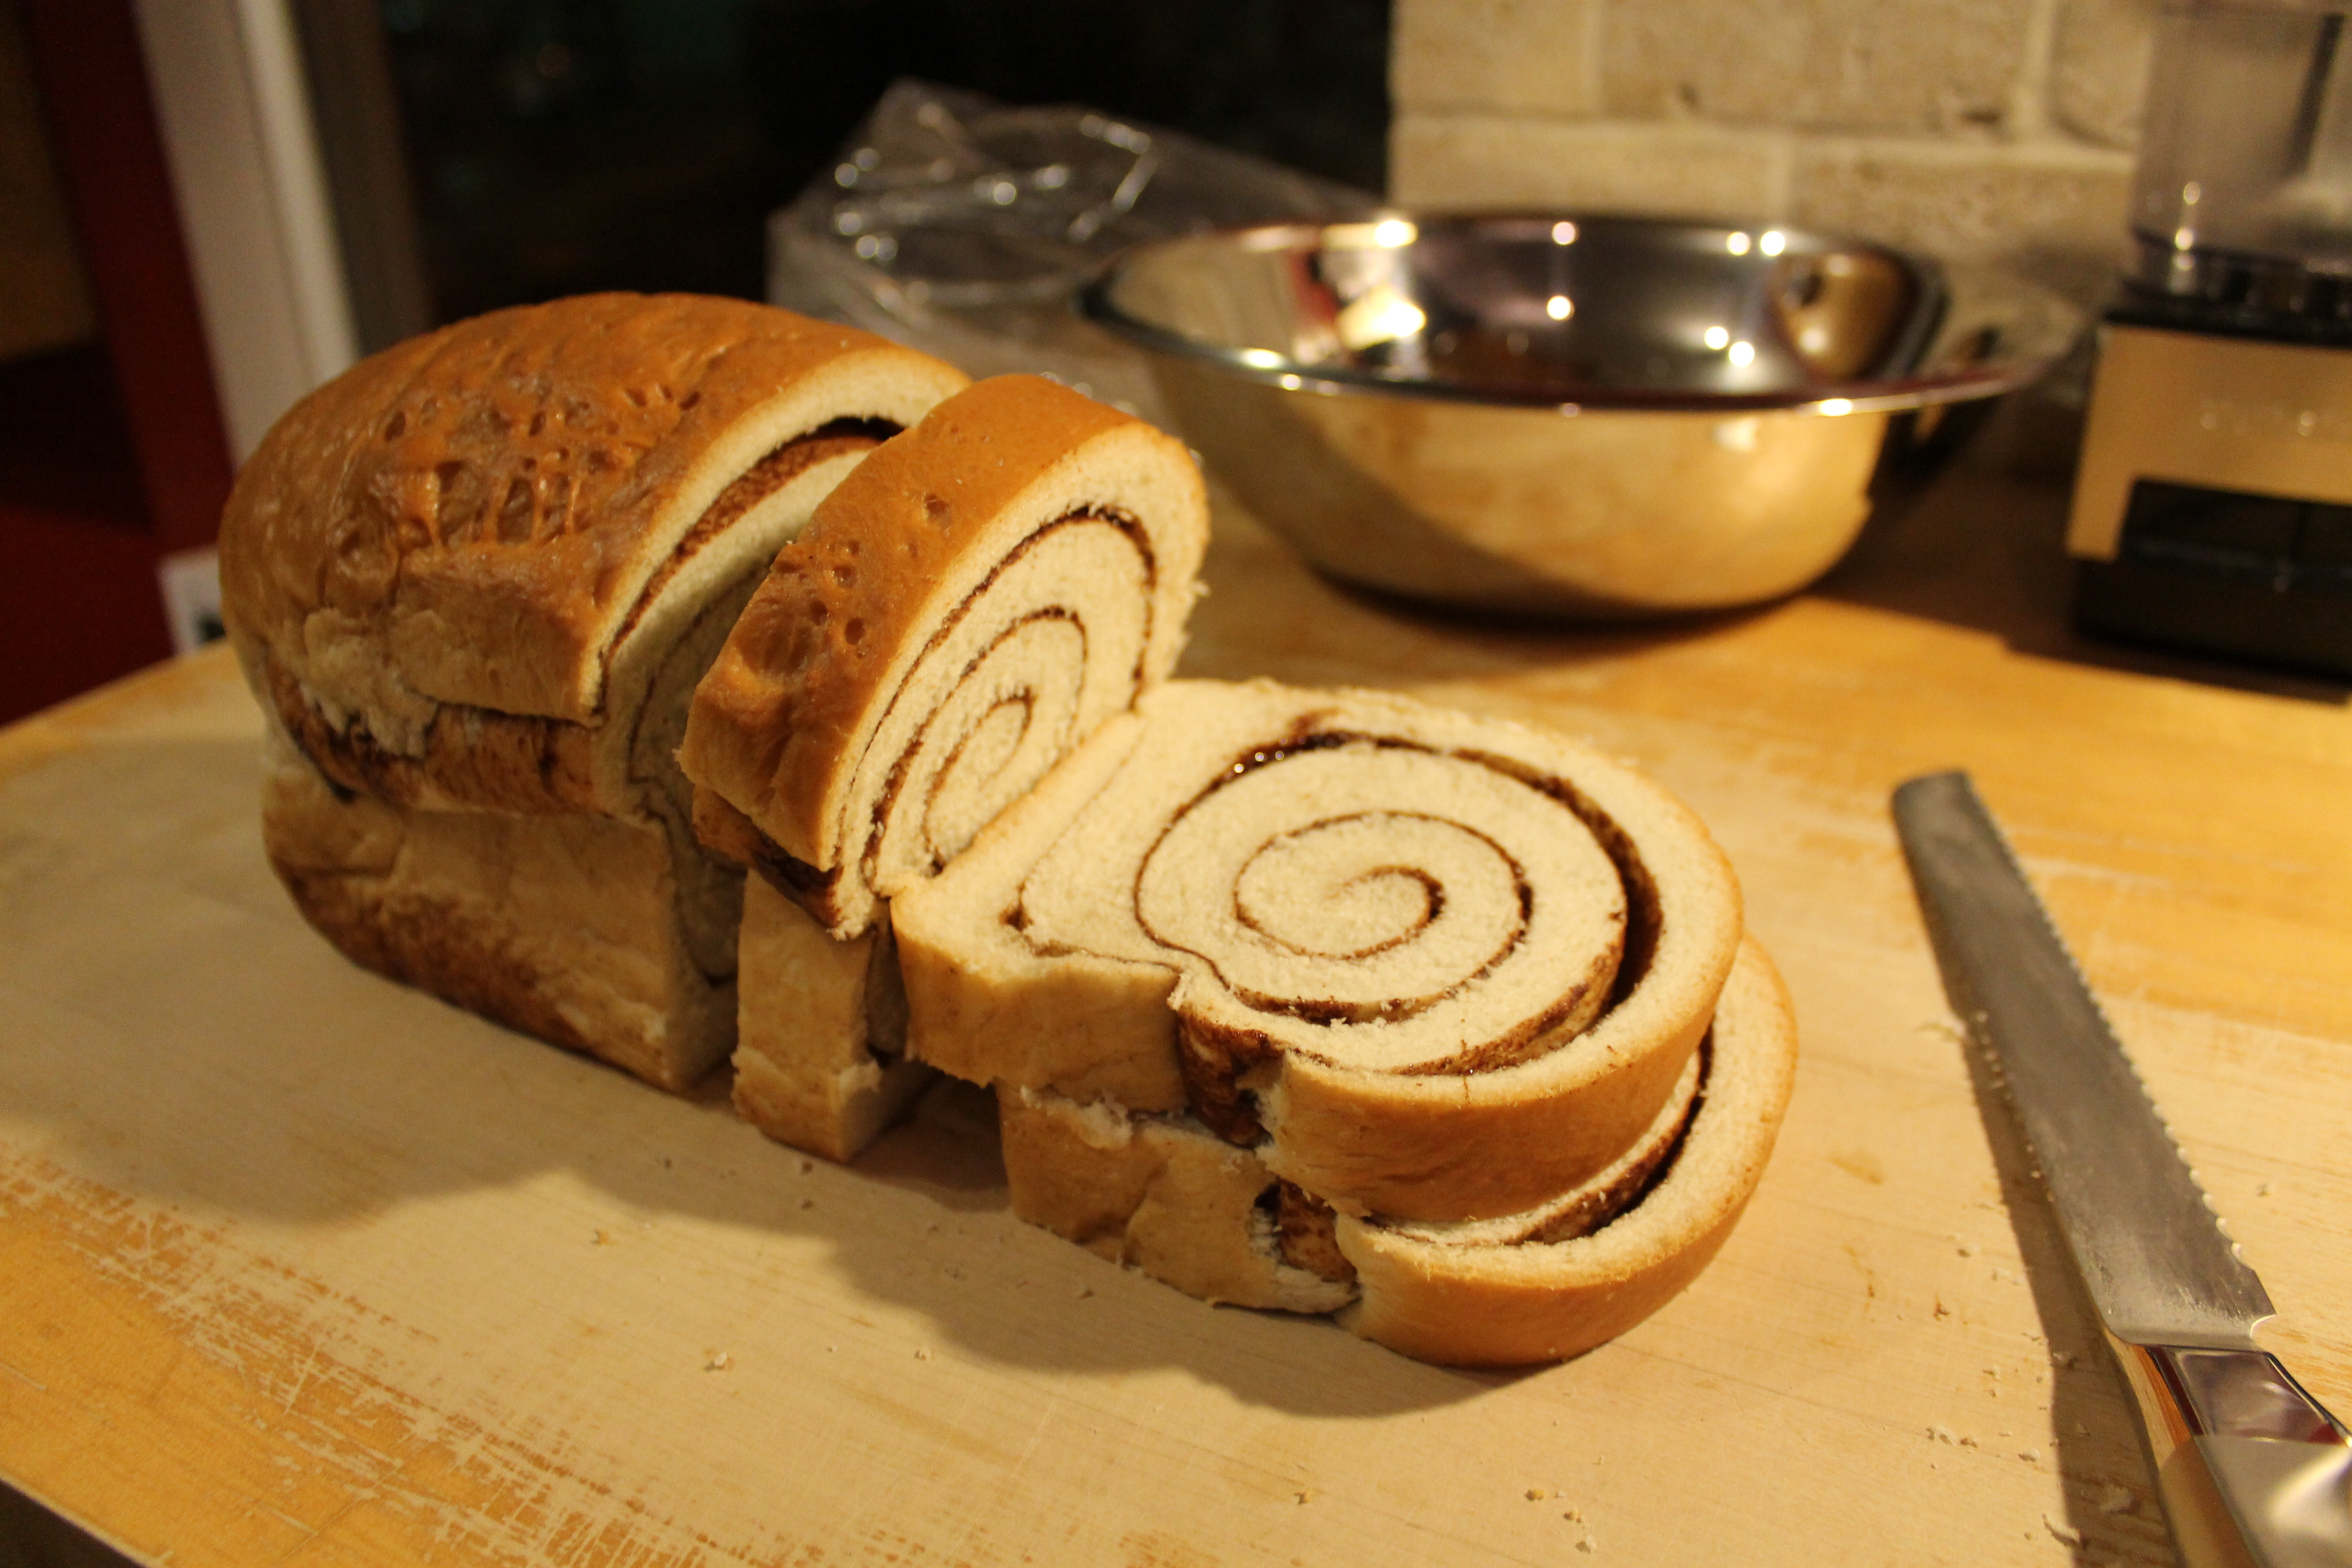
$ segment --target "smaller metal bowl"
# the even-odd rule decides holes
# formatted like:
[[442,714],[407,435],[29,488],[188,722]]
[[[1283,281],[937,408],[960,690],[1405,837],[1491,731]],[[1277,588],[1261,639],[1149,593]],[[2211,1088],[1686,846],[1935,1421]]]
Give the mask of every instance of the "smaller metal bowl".
[[2002,274],[1942,267],[1883,247],[1780,226],[1550,214],[1272,226],[1161,240],[1122,253],[1079,297],[1084,316],[1150,353],[1156,383],[1184,434],[1253,511],[1332,575],[1390,592],[1473,607],[1620,619],[1755,603],[1801,588],[1843,555],[1869,513],[1871,483],[1895,416],[2014,390],[2042,372],[2081,330],[2080,313],[2047,291]]

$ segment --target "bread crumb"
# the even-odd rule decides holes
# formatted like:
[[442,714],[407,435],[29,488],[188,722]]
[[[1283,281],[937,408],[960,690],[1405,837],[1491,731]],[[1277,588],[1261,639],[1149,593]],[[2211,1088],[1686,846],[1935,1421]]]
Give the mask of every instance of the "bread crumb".
[[799,1161],[799,1172],[803,1174],[812,1173],[815,1167],[813,1160],[803,1158]]
[[1935,1300],[1933,1314],[1937,1321],[1952,1315],[1952,1310],[1939,1298]]
[[1090,1287],[1081,1287],[1076,1293],[1076,1299],[1084,1300],[1092,1297],[1094,1293]]
[[1927,1428],[1928,1435],[1932,1440],[1949,1445],[1957,1441],[1955,1434],[1948,1427],[1939,1424],[1934,1424]]
[[1974,1448],[1979,1446],[1975,1436],[1963,1435],[1958,1437],[1958,1446]]
[[932,1354],[929,1347],[919,1347],[913,1352],[914,1359],[924,1361],[932,1360]]
[[2120,1485],[2110,1483],[2102,1489],[2097,1504],[2101,1512],[2111,1516],[2136,1511],[2137,1498],[2129,1489]]
[[591,1239],[592,1245],[602,1247],[610,1245],[610,1238],[606,1231],[600,1228],[593,1231]]
[[1964,1258],[1968,1258],[1975,1256],[1977,1250],[1974,1245],[1963,1242],[1958,1245],[1957,1249],[1958,1255]]
[[728,1370],[732,1364],[732,1353],[723,1351],[709,1353],[703,1370],[707,1372],[719,1372]]
[[1527,1500],[1532,1501],[1544,1500],[1552,1495],[1548,1488],[1538,1487],[1530,1487],[1525,1493]]
[[1580,1552],[1588,1553],[1594,1553],[1597,1550],[1594,1541],[1590,1536],[1577,1541],[1576,1549]]
[[1309,1501],[1310,1494],[1307,1490],[1299,1490],[1293,1495],[1296,1505],[1305,1505]]
[[2079,1547],[2083,1542],[2084,1537],[2079,1530],[2053,1519],[2045,1512],[2042,1521],[2051,1535],[2063,1544]]
[[2037,1447],[2030,1447],[2018,1451],[2018,1458],[2026,1462],[2038,1465],[2042,1462],[2043,1456],[2042,1451]]
[[803,1197],[800,1202],[798,1206],[803,1210],[813,1209],[814,1205],[814,1199]]
[[1564,1512],[1563,1517],[1568,1521],[1582,1523],[1585,1520],[1580,1508],[1570,1508]]
[[2273,1183],[2268,1179],[2259,1182],[2256,1185],[2254,1191],[2257,1196],[2270,1196],[2273,1190]]

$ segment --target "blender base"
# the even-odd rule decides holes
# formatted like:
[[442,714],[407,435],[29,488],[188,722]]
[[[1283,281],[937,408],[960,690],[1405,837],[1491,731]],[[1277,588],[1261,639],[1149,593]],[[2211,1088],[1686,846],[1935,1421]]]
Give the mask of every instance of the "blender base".
[[2094,634],[2352,677],[2352,350],[2116,323],[2105,324],[2069,528],[2068,551],[2078,559],[2076,624]]

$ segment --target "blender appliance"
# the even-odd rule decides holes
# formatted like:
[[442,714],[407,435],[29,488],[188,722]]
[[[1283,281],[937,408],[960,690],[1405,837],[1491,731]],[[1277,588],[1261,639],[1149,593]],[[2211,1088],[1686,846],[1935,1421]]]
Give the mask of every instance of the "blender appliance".
[[2105,322],[2067,539],[2078,565],[2075,619],[2093,633],[2352,676],[2352,40],[2346,23],[2352,0],[2170,0],[2158,20],[2143,144],[2132,199],[2133,259]]

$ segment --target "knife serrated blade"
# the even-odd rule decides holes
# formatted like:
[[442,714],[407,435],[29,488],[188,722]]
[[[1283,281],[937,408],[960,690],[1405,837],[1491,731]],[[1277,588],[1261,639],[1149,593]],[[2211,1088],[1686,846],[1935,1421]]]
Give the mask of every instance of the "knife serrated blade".
[[2228,1238],[2070,955],[1964,773],[1944,773],[1913,781],[1895,791],[1894,812],[1955,1009],[2007,1083],[2074,1260],[2108,1329],[2124,1340],[2251,1349],[2252,1328],[2274,1311],[2267,1293]]
[[2066,1242],[2132,1394],[2168,1518],[2189,1563],[2283,1568],[2338,1568],[2352,1563],[2352,1451],[2344,1428],[2252,1341],[2252,1330],[2273,1311],[2266,1291],[2229,1238],[2058,933],[1965,773],[1916,778],[1895,791],[1893,810],[1949,999],[2003,1081]]

